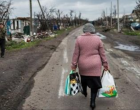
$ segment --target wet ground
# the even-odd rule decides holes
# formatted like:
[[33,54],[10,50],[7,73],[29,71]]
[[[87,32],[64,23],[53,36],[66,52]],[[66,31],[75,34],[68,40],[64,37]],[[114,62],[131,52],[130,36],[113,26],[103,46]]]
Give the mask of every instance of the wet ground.
[[[98,35],[102,40],[105,39],[106,39],[106,41],[111,43],[113,47],[114,44],[114,48],[118,49],[123,50],[134,52],[139,52],[140,50],[140,38],[137,37],[139,36],[132,36],[126,35],[128,36],[118,33],[113,33],[105,32],[107,33],[100,32],[102,33],[97,32],[96,35]],[[112,44],[111,42],[112,39]],[[117,35],[114,35],[115,34]]]
[[[140,52],[140,45],[137,45],[135,43],[132,43],[130,44],[130,42],[126,42],[125,40],[124,42],[121,41],[120,43],[119,40],[118,41],[115,41],[115,42],[112,40],[113,41],[113,45],[116,45],[116,46],[114,46],[115,49],[123,50],[123,51],[136,52],[138,53]],[[104,35],[102,35],[107,33],[103,33],[103,34],[100,33],[98,32],[95,34],[99,36],[101,40],[108,40],[107,37]],[[135,36],[135,35],[133,39],[136,38],[135,40],[139,40],[140,38],[138,39],[138,37]],[[129,36],[130,38],[134,36]],[[124,38],[122,37],[122,39],[121,40]],[[112,37],[112,34],[111,34]],[[116,36],[115,36],[116,37]],[[128,36],[127,37],[128,37]],[[115,40],[115,39],[114,39]],[[110,42],[111,43],[111,42]],[[121,42],[122,42],[122,43]]]
[[101,38],[99,39],[107,39],[107,37],[102,34],[101,35],[98,31],[96,34],[97,35]]
[[119,45],[114,47],[117,49],[124,50],[128,51],[139,52],[140,52],[140,47],[138,46],[130,45],[122,44],[118,42],[115,42]]
[[108,38],[104,40],[105,43],[109,43],[111,46],[111,48],[115,48],[117,50],[121,50],[128,55],[132,57],[133,57],[134,60],[136,60],[140,59],[140,37],[136,36],[132,36],[121,34],[123,33],[107,32],[103,32],[99,30],[100,33],[107,37]]

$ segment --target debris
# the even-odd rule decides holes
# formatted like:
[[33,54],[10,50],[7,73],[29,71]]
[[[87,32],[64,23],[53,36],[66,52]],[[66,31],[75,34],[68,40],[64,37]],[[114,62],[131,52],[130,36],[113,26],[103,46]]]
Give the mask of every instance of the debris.
[[30,42],[34,40],[32,39],[31,41],[31,37],[29,35],[25,35],[27,36],[24,36],[24,41],[26,42]]
[[58,35],[56,34],[52,34],[48,36],[52,37],[56,37]]
[[131,26],[131,30],[135,32],[134,28]]

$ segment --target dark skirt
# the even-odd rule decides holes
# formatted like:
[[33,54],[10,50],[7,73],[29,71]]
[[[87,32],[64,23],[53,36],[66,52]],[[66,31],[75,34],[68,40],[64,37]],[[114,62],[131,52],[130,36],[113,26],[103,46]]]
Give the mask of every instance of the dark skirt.
[[102,88],[101,79],[101,77],[99,76],[82,76],[81,74],[81,82],[82,86],[88,86],[90,88],[94,89],[98,89]]

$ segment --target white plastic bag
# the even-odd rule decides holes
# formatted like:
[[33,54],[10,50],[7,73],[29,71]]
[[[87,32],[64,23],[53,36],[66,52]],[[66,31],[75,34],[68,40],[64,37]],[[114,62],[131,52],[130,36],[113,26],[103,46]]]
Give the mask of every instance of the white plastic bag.
[[117,97],[118,95],[114,81],[114,80],[113,76],[108,72],[110,71],[104,71],[102,79],[101,78],[102,87],[103,88],[99,89],[98,93],[98,97],[106,97],[110,98],[113,97]]

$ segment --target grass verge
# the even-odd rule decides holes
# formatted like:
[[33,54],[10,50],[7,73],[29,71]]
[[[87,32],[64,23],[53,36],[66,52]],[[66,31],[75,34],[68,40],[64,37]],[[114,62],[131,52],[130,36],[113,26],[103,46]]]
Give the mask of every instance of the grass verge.
[[26,48],[29,48],[38,44],[42,41],[40,40],[34,40],[34,41],[27,43],[23,41],[18,43],[14,41],[7,42],[6,45],[6,50],[10,51],[13,50],[18,50]]
[[124,31],[124,34],[134,36],[139,36],[140,39],[140,32],[138,31],[133,32],[135,31]]

